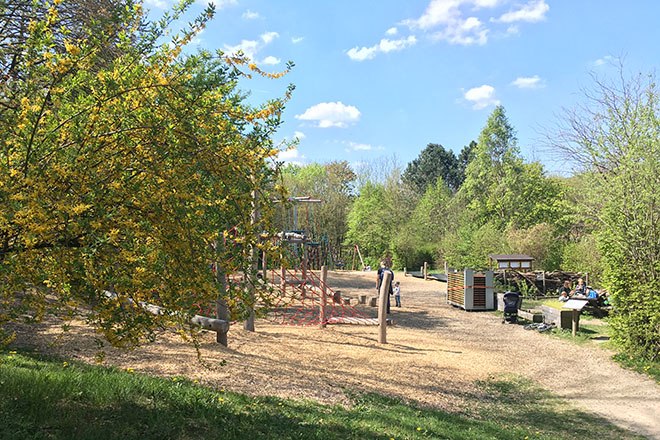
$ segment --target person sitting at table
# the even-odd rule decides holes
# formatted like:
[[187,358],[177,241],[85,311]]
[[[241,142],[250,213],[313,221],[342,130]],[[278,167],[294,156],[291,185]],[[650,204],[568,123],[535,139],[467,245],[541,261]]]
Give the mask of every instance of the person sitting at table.
[[587,293],[587,289],[583,279],[579,278],[577,284],[573,290],[572,295],[570,296],[575,296],[579,298],[583,298],[585,297]]
[[587,299],[597,299],[598,297],[598,292],[590,286],[587,286],[587,293],[586,295]]
[[565,280],[563,286],[559,291],[560,296],[559,297],[559,301],[564,302],[568,301],[568,300],[572,293],[569,280]]

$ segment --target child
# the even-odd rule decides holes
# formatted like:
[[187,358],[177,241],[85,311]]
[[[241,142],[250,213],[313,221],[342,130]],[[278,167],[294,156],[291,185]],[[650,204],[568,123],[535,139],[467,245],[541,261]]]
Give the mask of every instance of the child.
[[395,298],[396,307],[401,307],[400,285],[400,282],[397,281],[394,285],[393,291]]

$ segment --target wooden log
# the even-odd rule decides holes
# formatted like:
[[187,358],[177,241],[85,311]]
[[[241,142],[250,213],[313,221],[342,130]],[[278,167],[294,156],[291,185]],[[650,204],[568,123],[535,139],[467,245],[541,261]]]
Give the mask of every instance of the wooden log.
[[[191,318],[190,322],[193,324],[198,325],[205,329],[220,332],[227,333],[229,329],[229,322],[220,319],[205,317],[200,315],[196,315]],[[149,313],[156,315],[162,315],[167,314],[167,310],[165,308],[151,304],[142,302],[138,305]],[[113,299],[119,297],[115,292],[104,291],[104,294],[108,297]],[[136,304],[131,298],[126,298],[127,302],[131,304]]]
[[229,323],[226,321],[214,318],[205,317],[200,315],[196,315],[191,319],[191,323],[192,323],[201,327],[205,329],[223,333],[226,334],[229,329]]
[[387,304],[389,297],[389,289],[392,279],[392,274],[388,269],[382,272],[383,277],[380,289],[378,313],[379,327],[379,343],[383,344],[387,344],[387,322],[386,324],[387,316]]
[[[339,324],[365,325],[370,325],[374,326],[379,325],[378,318],[368,318],[346,317],[333,317],[328,319],[327,323],[332,325]],[[386,322],[387,325],[393,325],[393,321],[391,319],[387,319]]]

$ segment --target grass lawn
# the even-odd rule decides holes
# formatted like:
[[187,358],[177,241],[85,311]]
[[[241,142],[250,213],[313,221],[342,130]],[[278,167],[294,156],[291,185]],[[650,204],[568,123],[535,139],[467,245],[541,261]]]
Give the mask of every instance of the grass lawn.
[[112,368],[93,366],[57,359],[46,359],[29,352],[0,352],[0,438],[5,439],[223,439],[545,439],[572,438],[605,440],[642,438],[617,428],[601,418],[567,408],[563,402],[532,384],[515,377],[494,377],[479,383],[480,395],[466,397],[474,402],[469,413],[457,415],[417,406],[384,396],[345,391],[352,401],[351,407],[321,405],[315,402],[265,397],[256,398],[208,388],[181,378],[164,379]]

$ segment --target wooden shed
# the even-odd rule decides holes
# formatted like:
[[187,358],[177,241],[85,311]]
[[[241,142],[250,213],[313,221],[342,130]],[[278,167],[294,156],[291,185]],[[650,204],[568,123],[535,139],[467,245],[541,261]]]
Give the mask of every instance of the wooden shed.
[[514,270],[518,271],[529,272],[533,270],[533,264],[534,258],[530,256],[521,254],[494,254],[489,256],[491,269],[500,270]]

